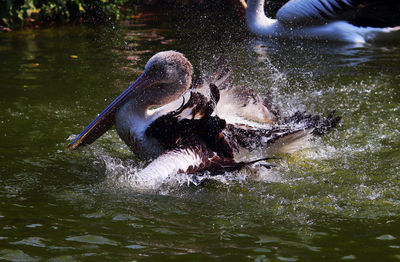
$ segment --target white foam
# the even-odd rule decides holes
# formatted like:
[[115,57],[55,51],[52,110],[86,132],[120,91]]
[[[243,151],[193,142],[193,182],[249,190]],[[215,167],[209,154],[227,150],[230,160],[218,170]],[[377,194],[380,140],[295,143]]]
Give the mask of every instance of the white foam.
[[245,172],[229,172],[219,175],[211,175],[206,173],[202,175],[191,175],[174,172],[168,174],[160,172],[162,169],[157,170],[152,168],[143,168],[146,163],[129,160],[124,160],[114,157],[99,151],[96,153],[97,157],[95,162],[102,161],[104,164],[106,169],[107,181],[111,186],[134,189],[136,191],[153,193],[166,194],[180,187],[194,186],[198,186],[205,180],[212,180],[222,184],[227,185],[234,183],[242,182],[246,180],[248,176]]

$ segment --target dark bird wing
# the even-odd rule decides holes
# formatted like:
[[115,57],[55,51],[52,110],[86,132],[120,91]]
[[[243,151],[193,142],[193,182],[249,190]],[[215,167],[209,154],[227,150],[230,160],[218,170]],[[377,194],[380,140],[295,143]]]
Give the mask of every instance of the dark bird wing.
[[327,117],[323,119],[318,115],[313,115],[302,112],[296,112],[293,116],[283,119],[281,123],[272,126],[268,128],[256,128],[248,125],[238,124],[228,124],[224,131],[225,138],[234,150],[235,152],[239,152],[241,148],[243,148],[251,152],[262,148],[267,153],[275,153],[279,152],[286,153],[291,153],[301,148],[306,140],[312,135],[322,135],[338,125],[341,117],[334,117],[335,111],[332,111]]
[[323,23],[327,21],[338,20],[344,20],[356,26],[365,27],[394,27],[400,25],[400,16],[398,15],[400,11],[400,1],[396,0],[289,0],[291,1],[284,0],[271,3],[267,7],[271,14],[276,14],[277,19],[282,23],[291,26]]
[[176,173],[185,173],[190,174],[208,172],[211,174],[217,174],[229,171],[239,170],[244,166],[255,162],[256,161],[246,162],[236,162],[234,159],[234,154],[232,146],[227,142],[223,131],[227,126],[225,121],[217,116],[212,115],[219,99],[219,91],[216,85],[210,84],[210,98],[208,99],[203,95],[197,92],[192,92],[189,100],[176,110],[158,118],[150,125],[146,131],[146,135],[155,139],[167,150],[146,167],[142,172],[151,172]]
[[355,11],[355,6],[356,4],[354,0],[291,0],[281,7],[277,13],[276,18],[283,24],[294,25],[298,24],[299,25],[322,23],[331,20],[341,20],[350,13]]

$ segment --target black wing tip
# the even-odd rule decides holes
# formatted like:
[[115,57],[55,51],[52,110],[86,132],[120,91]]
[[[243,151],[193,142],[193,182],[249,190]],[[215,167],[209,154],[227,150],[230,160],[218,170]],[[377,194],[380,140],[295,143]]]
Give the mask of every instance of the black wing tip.
[[315,135],[323,135],[332,129],[337,127],[342,118],[342,116],[335,116],[336,112],[336,110],[332,110],[327,116],[326,118],[321,121],[317,127],[313,130],[312,134]]

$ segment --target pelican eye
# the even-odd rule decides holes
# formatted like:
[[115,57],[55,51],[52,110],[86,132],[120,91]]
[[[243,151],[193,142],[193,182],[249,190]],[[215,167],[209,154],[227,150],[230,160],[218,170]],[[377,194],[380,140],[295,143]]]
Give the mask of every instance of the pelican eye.
[[163,72],[164,70],[164,68],[160,65],[154,64],[156,65],[153,65],[150,69],[150,71],[155,72]]

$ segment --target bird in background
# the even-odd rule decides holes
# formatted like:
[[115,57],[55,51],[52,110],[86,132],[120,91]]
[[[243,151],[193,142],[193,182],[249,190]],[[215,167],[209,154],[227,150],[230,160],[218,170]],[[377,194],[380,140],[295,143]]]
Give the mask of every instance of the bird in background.
[[[246,11],[246,22],[249,29],[252,33],[273,38],[291,38],[304,39],[323,40],[361,44],[369,42],[400,39],[400,26],[385,26],[385,12],[380,12],[376,11],[377,14],[361,17],[360,13],[367,13],[362,8],[370,8],[370,10],[382,10],[378,8],[387,6],[386,11],[392,7],[398,10],[392,10],[389,12],[400,14],[400,5],[391,1],[345,0],[291,0],[286,3],[278,10],[274,19],[266,16],[264,10],[265,0],[248,0]],[[376,18],[380,13],[382,17]]]

